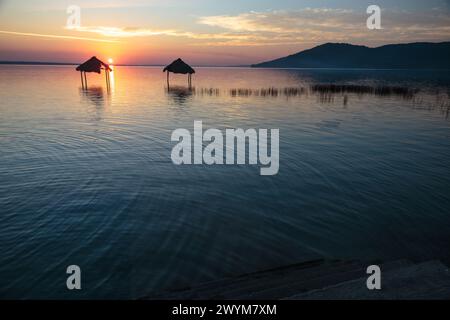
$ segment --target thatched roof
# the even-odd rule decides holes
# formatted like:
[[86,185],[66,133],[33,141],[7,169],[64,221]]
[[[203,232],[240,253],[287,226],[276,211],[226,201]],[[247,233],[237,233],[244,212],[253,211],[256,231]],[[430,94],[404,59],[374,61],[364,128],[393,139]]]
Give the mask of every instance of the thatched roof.
[[174,61],[163,69],[163,72],[168,71],[173,73],[184,74],[191,74],[195,73],[195,70],[183,61],[182,59],[178,58],[178,59]]
[[105,70],[112,71],[108,64],[105,63],[93,56],[93,57],[88,60],[76,68],[77,71],[92,72],[101,73],[102,66]]

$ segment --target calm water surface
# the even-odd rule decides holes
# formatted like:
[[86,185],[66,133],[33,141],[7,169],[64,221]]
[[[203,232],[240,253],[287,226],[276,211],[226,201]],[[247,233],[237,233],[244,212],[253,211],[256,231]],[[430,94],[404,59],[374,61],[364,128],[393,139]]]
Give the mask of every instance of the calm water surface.
[[[37,66],[0,66],[0,298],[137,298],[154,291],[191,285],[204,281],[318,258],[361,259],[450,259],[450,125],[447,108],[450,78],[447,72],[328,70],[267,70],[212,68],[199,68],[193,80],[195,91],[186,90],[186,77],[174,76],[172,90],[168,93],[161,68],[116,67],[111,92],[106,91],[103,75],[88,74],[89,90],[81,90],[79,74],[71,67]],[[171,132],[178,127],[193,130],[193,120],[202,120],[205,128],[280,128],[280,172],[274,176],[259,176],[259,166],[174,166],[171,161]],[[264,96],[229,94],[234,87],[257,91],[263,88],[306,87],[315,83],[397,85],[420,88],[420,93],[411,100],[402,97],[348,94],[344,104],[342,94],[324,98],[315,94]],[[82,290],[76,293],[65,290],[66,267],[73,263],[82,268]]]

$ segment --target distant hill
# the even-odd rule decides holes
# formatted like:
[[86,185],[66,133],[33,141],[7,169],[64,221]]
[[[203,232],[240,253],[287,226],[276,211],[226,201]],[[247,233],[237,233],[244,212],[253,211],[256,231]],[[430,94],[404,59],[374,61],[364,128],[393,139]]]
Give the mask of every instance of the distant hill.
[[402,69],[450,69],[450,42],[443,42],[441,43],[423,43],[395,44],[372,48],[364,46],[354,45],[343,43],[328,43],[285,57],[270,61],[252,65],[252,67],[259,68],[366,68],[381,69],[385,68]]

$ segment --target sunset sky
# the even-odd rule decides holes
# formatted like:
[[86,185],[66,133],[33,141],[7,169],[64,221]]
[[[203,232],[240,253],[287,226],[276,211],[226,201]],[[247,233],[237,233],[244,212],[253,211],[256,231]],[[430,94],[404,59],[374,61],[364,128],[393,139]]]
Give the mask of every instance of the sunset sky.
[[[291,54],[327,42],[344,42],[374,46],[392,43],[423,41],[450,41],[450,1],[441,0],[415,1],[408,0],[376,1],[346,0],[342,1],[246,0],[213,1],[209,0],[93,0],[89,1],[81,0],[60,1],[52,0],[0,0],[0,60],[21,61],[79,62],[93,55],[106,59],[111,57],[118,64],[165,64],[180,56],[193,65],[241,65],[254,63]],[[371,4],[378,4],[382,9],[382,30],[367,30],[366,25],[366,7]],[[81,9],[81,26],[71,29],[66,26],[68,15],[66,11],[69,5],[78,5]]]

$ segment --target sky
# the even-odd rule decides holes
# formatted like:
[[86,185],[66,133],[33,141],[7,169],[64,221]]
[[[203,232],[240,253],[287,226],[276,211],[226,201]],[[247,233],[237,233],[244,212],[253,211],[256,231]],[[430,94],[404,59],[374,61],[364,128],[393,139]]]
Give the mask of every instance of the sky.
[[[328,42],[343,42],[373,47],[386,44],[425,41],[433,42],[450,41],[450,0],[374,0],[370,1],[360,0],[327,1],[319,0],[219,0],[89,0],[0,0],[0,61],[13,61],[81,62],[94,55],[104,59],[112,58],[116,64],[166,64],[179,57],[194,65],[216,66],[245,65],[265,61],[295,53]],[[381,30],[370,30],[366,27],[367,7],[375,4],[381,8]],[[66,11],[71,4],[80,7],[80,24],[66,24],[70,16]]]

